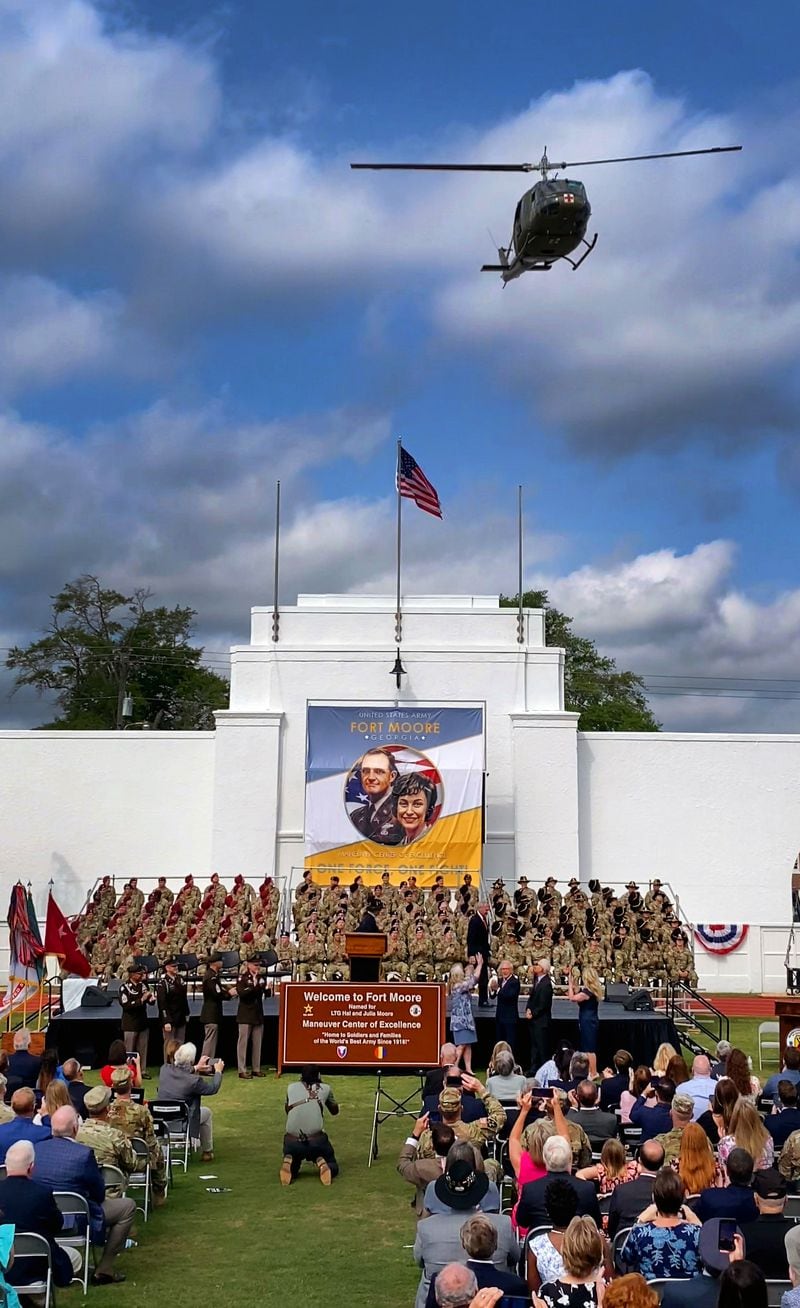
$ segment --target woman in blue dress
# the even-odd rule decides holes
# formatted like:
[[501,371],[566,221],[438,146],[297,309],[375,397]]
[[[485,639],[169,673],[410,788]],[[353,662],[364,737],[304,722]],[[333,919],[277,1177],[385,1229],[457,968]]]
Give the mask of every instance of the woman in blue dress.
[[[598,1007],[604,992],[602,983],[594,967],[586,967],[583,971],[581,985],[575,989],[570,975],[567,998],[579,1005],[578,1019],[579,1027],[578,1049],[582,1052],[596,1056],[599,1026]],[[590,1075],[596,1075],[596,1057],[590,1058]]]
[[450,999],[450,1021],[453,1042],[456,1047],[456,1065],[463,1058],[465,1071],[472,1075],[472,1047],[477,1041],[476,1026],[471,1001],[471,994],[477,983],[483,964],[483,957],[478,953],[476,968],[469,965],[465,971],[461,964],[455,964],[450,971],[448,984]]

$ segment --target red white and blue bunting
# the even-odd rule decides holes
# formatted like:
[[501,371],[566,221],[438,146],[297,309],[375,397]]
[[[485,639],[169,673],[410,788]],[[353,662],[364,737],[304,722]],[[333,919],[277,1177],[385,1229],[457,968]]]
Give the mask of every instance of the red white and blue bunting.
[[705,950],[711,953],[722,955],[732,952],[739,948],[747,936],[748,930],[748,925],[732,925],[716,924],[706,925],[698,924],[694,930],[695,939]]

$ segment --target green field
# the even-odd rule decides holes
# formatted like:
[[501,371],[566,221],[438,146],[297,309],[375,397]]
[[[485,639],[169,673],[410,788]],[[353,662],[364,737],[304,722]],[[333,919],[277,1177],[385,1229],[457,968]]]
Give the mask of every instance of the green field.
[[[220,1094],[213,1100],[216,1162],[209,1166],[193,1160],[186,1178],[179,1169],[166,1207],[154,1213],[147,1225],[138,1221],[140,1247],[122,1255],[117,1263],[128,1279],[124,1285],[89,1291],[95,1308],[140,1308],[144,1300],[177,1308],[197,1308],[198,1301],[283,1308],[288,1298],[309,1308],[410,1308],[419,1276],[408,1247],[414,1240],[415,1220],[409,1203],[413,1191],[395,1173],[395,1160],[411,1121],[392,1118],[381,1127],[379,1160],[368,1170],[367,1162],[376,1080],[369,1076],[330,1077],[342,1112],[329,1126],[342,1173],[329,1189],[321,1185],[315,1173],[305,1166],[297,1183],[284,1189],[278,1180],[283,1128],[283,1101],[289,1077],[243,1082],[227,1071]],[[731,1039],[749,1051],[757,1049],[757,1019],[731,1021]],[[400,1098],[418,1085],[414,1078],[390,1078],[384,1084]],[[79,1287],[59,1292],[60,1300],[76,1307],[82,1297]],[[230,1187],[230,1194],[207,1194],[208,1184]],[[218,1180],[203,1183],[198,1177],[213,1172]]]

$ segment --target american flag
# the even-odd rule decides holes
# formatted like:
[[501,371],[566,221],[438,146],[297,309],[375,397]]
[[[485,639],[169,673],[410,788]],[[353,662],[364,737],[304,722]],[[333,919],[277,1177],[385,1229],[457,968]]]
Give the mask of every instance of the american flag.
[[400,495],[412,499],[420,509],[441,519],[442,515],[438,494],[415,460],[401,445],[398,452],[397,488]]

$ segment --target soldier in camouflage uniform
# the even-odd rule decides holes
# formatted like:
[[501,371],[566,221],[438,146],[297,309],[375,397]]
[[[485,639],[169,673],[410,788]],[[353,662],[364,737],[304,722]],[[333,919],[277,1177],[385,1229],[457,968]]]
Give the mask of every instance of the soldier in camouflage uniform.
[[[88,1117],[80,1126],[77,1136],[78,1142],[91,1148],[99,1166],[110,1165],[119,1168],[126,1178],[137,1169],[136,1156],[127,1136],[108,1122],[108,1110],[111,1099],[111,1091],[107,1086],[95,1086],[85,1094],[84,1104]],[[106,1187],[106,1197],[115,1198],[123,1197],[120,1187]]]
[[297,946],[292,944],[289,931],[281,932],[276,948],[276,952],[281,971],[293,975],[297,960]]
[[[439,1107],[442,1120],[453,1128],[457,1140],[469,1142],[480,1151],[493,1142],[498,1132],[505,1125],[506,1113],[499,1101],[487,1091],[477,1079],[463,1075],[462,1080],[465,1090],[475,1088],[474,1092],[486,1109],[486,1116],[476,1121],[465,1123],[461,1120],[462,1090],[446,1086],[439,1095]],[[432,1158],[436,1156],[429,1128],[420,1135],[417,1158]],[[487,1159],[484,1165],[487,1175],[497,1184],[502,1178],[501,1166],[492,1159]]]
[[147,1146],[153,1190],[153,1202],[156,1207],[163,1206],[166,1198],[167,1174],[165,1157],[154,1130],[153,1118],[144,1104],[135,1103],[131,1098],[132,1078],[130,1070],[126,1065],[114,1069],[111,1074],[112,1089],[115,1096],[108,1109],[108,1124],[122,1133],[130,1140],[134,1138],[142,1139]]
[[382,963],[382,972],[384,979],[388,980],[391,976],[401,980],[407,980],[408,970],[406,960],[406,947],[404,935],[395,919],[392,924],[387,936],[387,951]]
[[344,935],[340,929],[334,929],[328,938],[326,949],[326,963],[324,971],[324,980],[329,981],[337,980],[350,981],[350,970],[346,952]]
[[422,922],[415,929],[409,943],[408,954],[409,960],[408,977],[413,981],[421,979],[432,982],[435,978],[435,972],[433,956],[433,944],[431,935]]
[[314,977],[321,980],[324,968],[324,942],[317,937],[316,929],[306,926],[299,935],[299,950],[298,979],[302,981],[310,980]]
[[666,957],[669,979],[676,982],[680,980],[696,990],[698,983],[698,977],[692,954],[687,945],[682,931],[678,928],[672,935],[672,948]]

